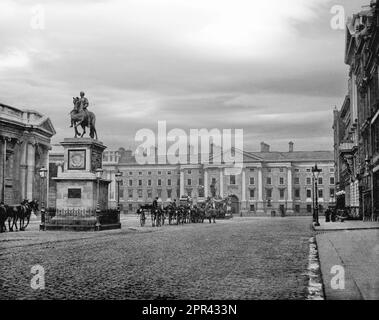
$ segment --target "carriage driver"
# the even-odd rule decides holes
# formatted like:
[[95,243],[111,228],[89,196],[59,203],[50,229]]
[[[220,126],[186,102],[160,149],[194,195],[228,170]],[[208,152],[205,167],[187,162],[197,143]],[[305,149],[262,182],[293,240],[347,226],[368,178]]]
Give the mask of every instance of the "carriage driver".
[[156,197],[153,202],[152,205],[153,209],[157,208],[158,204],[157,199],[158,201],[158,197]]

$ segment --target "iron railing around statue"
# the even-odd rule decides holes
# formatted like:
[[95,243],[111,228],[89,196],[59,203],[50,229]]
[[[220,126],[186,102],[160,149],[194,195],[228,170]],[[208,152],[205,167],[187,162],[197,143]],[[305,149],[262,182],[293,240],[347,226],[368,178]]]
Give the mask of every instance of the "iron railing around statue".
[[41,223],[43,224],[47,224],[51,223],[52,218],[56,216],[56,208],[52,207],[48,208],[46,208],[45,213],[41,212]]
[[98,221],[101,225],[110,224],[116,224],[120,222],[120,211],[117,209],[106,209],[106,210],[99,211],[101,212],[96,216],[98,217]]
[[117,209],[110,209],[102,210],[98,213],[95,209],[73,208],[60,209],[52,208],[47,208],[43,214],[41,214],[41,224],[47,224],[51,223],[52,219],[56,216],[69,219],[76,218],[85,218],[96,217],[100,224],[114,224],[120,222],[120,211]]

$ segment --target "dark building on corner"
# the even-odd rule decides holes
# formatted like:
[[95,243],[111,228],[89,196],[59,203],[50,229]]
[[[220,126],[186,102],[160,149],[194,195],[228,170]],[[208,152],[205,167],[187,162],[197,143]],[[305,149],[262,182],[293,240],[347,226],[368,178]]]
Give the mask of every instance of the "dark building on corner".
[[343,203],[346,207],[357,207],[364,219],[377,220],[379,216],[379,78],[378,68],[379,56],[379,17],[378,13],[379,5],[375,1],[371,1],[370,6],[353,16],[347,24],[346,33],[345,63],[349,66],[348,93],[340,110],[334,110],[334,141],[336,174],[338,186],[337,199],[339,204]]

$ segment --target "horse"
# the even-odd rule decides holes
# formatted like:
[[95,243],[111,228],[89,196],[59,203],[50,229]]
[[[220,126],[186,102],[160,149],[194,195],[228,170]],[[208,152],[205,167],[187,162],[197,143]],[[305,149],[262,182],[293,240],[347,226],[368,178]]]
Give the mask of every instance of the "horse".
[[142,210],[141,206],[137,211],[137,213],[140,217],[140,222],[142,228],[145,224],[146,217],[145,216],[145,212],[143,208]]
[[186,217],[186,223],[191,223],[192,215],[192,211],[190,207],[186,208],[185,207]]
[[162,226],[164,225],[166,216],[165,213],[166,213],[164,209],[160,208],[159,207],[159,211],[160,221]]
[[[93,139],[98,139],[95,125],[96,121],[96,117],[94,113],[90,111],[86,110],[83,110],[80,103],[80,99],[80,97],[73,98],[74,109],[70,112],[71,119],[74,124],[75,135],[75,139],[78,136],[83,137],[86,132],[85,128],[89,126],[90,132],[89,136]],[[79,125],[82,127],[83,131],[81,135],[80,134],[77,128]]]
[[160,208],[156,207],[152,209],[151,214],[152,223],[152,227],[156,226],[157,227],[161,226],[164,219],[162,216],[162,210]]
[[[37,200],[27,201],[29,200],[24,200],[22,204],[22,210],[19,211],[20,230],[23,231],[24,231],[29,224],[32,211],[33,212],[35,212],[39,210],[39,205]],[[25,218],[27,222],[25,226]]]
[[168,217],[168,222],[170,226],[172,222],[172,219],[173,221],[175,211],[173,207],[171,205],[165,208],[165,209],[167,213]]
[[180,206],[181,207],[177,208],[176,213],[176,223],[177,225],[185,223],[184,222],[184,215],[183,208]]
[[203,206],[201,206],[198,208],[199,218],[199,222],[202,223],[204,222],[205,216],[205,210]]
[[18,230],[17,223],[19,216],[19,211],[23,209],[22,208],[21,204],[19,205],[5,205],[6,210],[6,214],[8,222],[8,226],[9,232],[13,232],[13,228],[14,226],[17,232]]
[[212,223],[212,219],[213,219],[213,223],[216,223],[215,218],[216,220],[216,209],[211,206],[213,205],[207,205],[205,212],[206,217],[209,221],[209,223]]
[[191,210],[191,222],[194,223],[199,223],[203,222],[204,219],[202,215],[201,208],[195,205]]
[[151,217],[152,227],[155,227],[157,216],[157,212],[156,208],[151,208]]

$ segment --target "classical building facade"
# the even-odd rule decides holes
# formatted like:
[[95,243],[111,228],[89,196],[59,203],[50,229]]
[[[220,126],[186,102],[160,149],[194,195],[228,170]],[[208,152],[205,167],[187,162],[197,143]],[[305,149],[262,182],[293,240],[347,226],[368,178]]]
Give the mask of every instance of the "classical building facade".
[[0,103],[0,180],[1,200],[8,204],[20,203],[24,199],[30,200],[35,199],[39,200],[41,197],[40,191],[41,185],[39,169],[48,165],[48,152],[51,148],[50,143],[50,139],[55,133],[54,128],[49,118],[35,111],[29,110],[23,110]]
[[345,206],[358,207],[363,217],[372,219],[379,217],[379,90],[378,58],[379,42],[379,23],[378,6],[376,1],[371,1],[370,6],[353,16],[347,25],[346,36],[345,62],[349,67],[348,93],[340,111],[334,111],[335,161],[339,187],[338,195],[345,197]]
[[264,143],[261,144],[261,152],[242,152],[243,162],[242,171],[235,175],[226,175],[227,166],[222,164],[212,164],[212,153],[208,163],[170,165],[141,165],[137,163],[132,151],[121,148],[116,151],[105,151],[103,155],[103,166],[106,178],[111,180],[109,201],[115,206],[118,198],[115,174],[118,170],[122,172],[122,179],[119,186],[120,190],[120,203],[124,212],[135,212],[140,204],[151,203],[155,197],[160,197],[164,203],[178,199],[183,195],[190,195],[195,203],[204,201],[207,196],[218,195],[223,197],[232,196],[232,209],[236,215],[240,213],[252,215],[269,214],[273,211],[283,212],[288,215],[294,215],[311,214],[313,191],[312,184],[313,178],[311,169],[316,163],[322,170],[318,178],[318,196],[321,212],[331,203],[335,201],[335,183],[333,151],[294,151],[292,141],[287,152],[280,152],[270,151],[270,146]]

